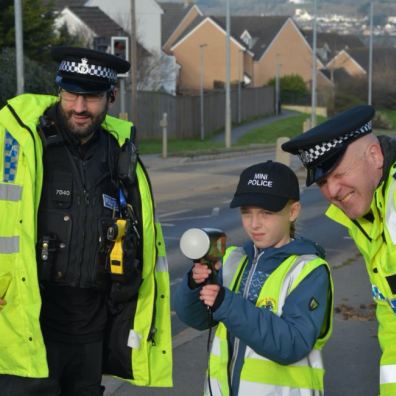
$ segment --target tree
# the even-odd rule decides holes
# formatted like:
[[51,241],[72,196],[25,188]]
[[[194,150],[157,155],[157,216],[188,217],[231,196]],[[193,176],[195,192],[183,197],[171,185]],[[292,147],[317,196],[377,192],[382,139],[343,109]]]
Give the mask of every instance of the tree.
[[[50,60],[49,53],[49,48],[54,45],[58,45],[59,41],[59,37],[54,28],[54,24],[55,16],[53,4],[52,2],[44,4],[43,0],[22,0],[22,7],[24,50],[25,55],[31,59],[46,63]],[[0,48],[9,47],[15,48],[15,34],[14,11],[14,0],[0,0]]]
[[[308,98],[309,92],[305,83],[303,79],[300,75],[294,74],[286,75],[280,78],[280,91],[281,101],[284,103],[300,103]],[[268,85],[275,86],[275,77],[268,82]]]
[[[56,94],[55,78],[56,70],[56,64],[51,64],[44,66],[39,64],[39,63],[26,57],[24,58],[25,80],[25,91],[30,93],[51,94]],[[16,77],[15,62],[16,64],[15,50],[10,48],[3,48],[0,52],[0,108],[5,104],[6,100],[16,95]]]

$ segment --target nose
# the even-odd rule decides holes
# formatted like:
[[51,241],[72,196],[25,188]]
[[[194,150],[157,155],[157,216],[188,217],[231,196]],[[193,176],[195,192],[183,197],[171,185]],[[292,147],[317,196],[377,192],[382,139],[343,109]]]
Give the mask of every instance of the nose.
[[326,182],[320,189],[325,198],[329,200],[337,199],[338,195],[339,195],[340,187],[338,183],[333,179],[329,178]]
[[73,110],[78,113],[79,113],[83,112],[87,110],[87,102],[84,96],[82,95],[78,95],[74,103],[73,104]]
[[254,229],[256,229],[260,227],[261,225],[260,217],[256,214],[253,214],[251,218],[251,227]]

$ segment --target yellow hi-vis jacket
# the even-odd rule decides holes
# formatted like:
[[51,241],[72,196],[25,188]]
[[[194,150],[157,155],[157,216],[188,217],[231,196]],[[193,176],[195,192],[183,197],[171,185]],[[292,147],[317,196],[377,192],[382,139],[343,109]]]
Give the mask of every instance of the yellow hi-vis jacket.
[[335,221],[347,227],[349,234],[354,240],[357,247],[363,256],[366,263],[366,267],[372,287],[373,298],[376,303],[376,314],[379,325],[378,336],[382,352],[380,367],[380,396],[396,396],[396,182],[395,177],[396,163],[390,169],[388,180],[381,183],[375,191],[370,208],[374,218],[372,222],[362,217],[353,221],[340,209],[333,205],[328,208],[326,215]]
[[[293,364],[287,365],[281,365],[258,354],[248,346],[246,347],[244,364],[242,368],[239,389],[239,395],[260,396],[268,395],[275,396],[323,396],[323,381],[324,371],[321,354],[321,350],[330,337],[332,330],[332,321],[333,301],[322,329],[322,333],[316,342],[313,349],[307,357]],[[276,315],[281,316],[283,306],[287,297],[307,275],[320,265],[324,265],[328,268],[326,261],[315,255],[305,255],[299,256],[293,255],[280,264],[265,282],[259,294],[256,305],[258,307],[265,307],[270,300],[272,310]],[[213,342],[210,355],[208,372],[210,376],[211,391],[213,396],[229,396],[229,359],[227,333],[227,328],[219,322]],[[227,249],[223,262],[223,285],[233,290],[239,290],[240,276],[246,257],[242,248]],[[210,391],[206,380],[205,391],[205,396],[209,396]],[[331,280],[331,293],[333,296],[333,285]]]
[[[36,129],[40,117],[48,107],[56,103],[57,98],[50,96],[25,94],[10,100],[0,113],[0,296],[8,302],[0,312],[0,374],[7,374],[25,377],[40,378],[48,376],[45,346],[41,332],[39,319],[41,303],[38,279],[35,247],[37,238],[37,216],[43,180],[43,148],[41,139]],[[172,356],[170,322],[170,296],[169,277],[163,237],[160,225],[154,220],[154,203],[148,177],[142,164],[138,162],[136,170],[142,207],[143,253],[143,280],[139,290],[135,316],[131,317],[130,328],[135,339],[134,346],[130,351],[133,378],[128,379],[133,384],[143,386],[172,386]],[[107,116],[103,124],[104,128],[115,136],[121,146],[130,135],[131,123]],[[149,334],[156,328],[154,340],[150,339]]]

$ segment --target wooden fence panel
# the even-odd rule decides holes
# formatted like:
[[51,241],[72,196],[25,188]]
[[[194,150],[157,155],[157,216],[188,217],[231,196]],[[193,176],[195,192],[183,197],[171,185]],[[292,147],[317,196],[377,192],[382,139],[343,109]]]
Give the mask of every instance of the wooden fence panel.
[[[138,118],[136,122],[140,138],[147,139],[160,139],[163,134],[159,125],[164,113],[167,113],[169,138],[199,138],[201,134],[201,115],[200,96],[174,96],[159,92],[148,92],[138,91]],[[241,103],[241,117],[242,121],[274,114],[274,87],[261,87],[259,88],[241,88],[241,97],[239,102],[237,89],[233,89],[231,93],[231,114],[233,123],[237,123],[238,117],[238,104]],[[225,120],[225,91],[213,91],[204,94],[204,129],[205,137],[214,132],[224,128]],[[120,103],[118,98],[109,112],[114,115],[118,115],[120,111]],[[126,112],[130,114],[130,96],[127,89],[125,97]]]

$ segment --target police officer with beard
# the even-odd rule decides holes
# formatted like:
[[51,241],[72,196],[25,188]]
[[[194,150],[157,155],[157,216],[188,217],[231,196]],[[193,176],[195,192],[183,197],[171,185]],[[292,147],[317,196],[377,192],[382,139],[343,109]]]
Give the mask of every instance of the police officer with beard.
[[55,82],[59,88],[59,97],[25,94],[9,100],[0,113],[0,210],[2,214],[0,222],[0,384],[4,396],[25,396],[33,395],[92,396],[102,395],[101,377],[103,373],[112,374],[142,386],[171,386],[171,350],[169,280],[161,227],[154,219],[154,204],[148,175],[136,151],[134,129],[131,123],[106,115],[115,98],[117,74],[129,71],[129,63],[112,55],[82,48],[57,47],[52,50],[53,58],[60,63]]

